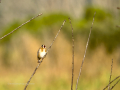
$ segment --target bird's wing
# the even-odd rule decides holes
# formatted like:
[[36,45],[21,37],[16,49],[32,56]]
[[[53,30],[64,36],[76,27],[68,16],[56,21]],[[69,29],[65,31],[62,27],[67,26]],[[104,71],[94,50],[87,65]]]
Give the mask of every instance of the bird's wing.
[[41,59],[40,56],[39,52],[40,48],[37,52],[37,57],[39,61]]

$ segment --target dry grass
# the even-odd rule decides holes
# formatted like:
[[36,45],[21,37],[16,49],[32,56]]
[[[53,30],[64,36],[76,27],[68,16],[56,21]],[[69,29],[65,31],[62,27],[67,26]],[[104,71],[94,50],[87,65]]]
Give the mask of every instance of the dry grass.
[[[29,85],[28,89],[30,90],[34,89],[34,90],[38,88],[39,87],[45,90],[48,89],[45,87],[49,87],[51,89],[49,90],[54,90],[58,88],[59,86],[59,89],[58,90],[62,89],[65,90],[69,90],[70,89],[71,75],[71,56],[71,46],[69,42],[68,42],[63,33],[61,33],[57,40],[54,44],[54,46],[44,61],[41,65],[34,77],[31,83],[36,83],[33,85]],[[0,70],[2,72],[1,77],[4,77],[0,80],[4,83],[26,83],[27,80],[29,75],[31,75],[31,71],[33,71],[35,66],[37,65],[37,61],[36,54],[37,48],[35,49],[32,48],[37,47],[41,44],[38,42],[42,40],[37,41],[36,38],[31,35],[28,35],[28,33],[24,33],[22,34],[23,35],[22,37],[26,37],[26,39],[21,39],[22,42],[22,46],[18,48],[17,47],[17,42],[15,46],[14,43],[16,42],[12,42],[12,43],[15,47],[13,48],[13,52],[10,53],[14,53],[17,48],[17,51],[18,55],[22,55],[18,57],[13,58],[15,59],[10,58],[11,62],[18,62],[17,68],[15,70],[15,64],[17,63],[11,64],[14,65],[12,66],[8,73],[3,67],[0,67],[4,70]],[[88,89],[91,90],[101,90],[105,86],[108,84],[109,75],[110,71],[110,64],[111,64],[109,60],[113,57],[117,57],[114,59],[117,60],[119,59],[119,54],[118,56],[119,50],[115,52],[111,55],[106,55],[105,49],[104,46],[101,46],[97,48],[94,53],[89,56],[88,54],[86,57],[86,58],[80,81],[80,86],[82,87],[77,86],[80,88]],[[75,66],[74,77],[75,79],[77,78],[77,74],[79,71],[79,69],[78,68],[82,60],[84,50],[85,46],[85,41],[80,38],[81,37],[77,38],[82,42],[76,41],[75,45],[76,44],[80,47],[75,48]],[[120,68],[116,61],[114,61],[113,76],[111,77],[115,78],[116,75],[119,75],[119,68]],[[30,57],[30,59],[23,59],[19,58],[23,56],[21,47],[25,47],[27,48],[27,51],[25,52],[30,52],[27,57]],[[9,90],[13,90],[13,88],[14,88],[18,89],[20,86],[22,90],[24,87],[24,85],[13,85],[10,87],[11,85],[7,85],[7,87],[9,87]],[[57,57],[57,59],[52,59],[55,57],[50,55],[54,49],[55,54]],[[63,89],[64,88],[64,83],[63,82],[67,83],[66,88],[67,89]],[[33,43],[30,47],[28,47],[26,46],[30,44],[29,43]],[[22,80],[18,80],[21,76],[22,74]],[[14,41],[18,39],[14,38],[13,37],[13,41]],[[97,84],[96,83],[100,84],[99,85],[98,84],[99,89],[97,88]],[[60,44],[60,48],[59,50],[57,49]],[[14,78],[16,75],[16,80],[14,80]],[[118,86],[117,84],[116,88],[120,88]],[[19,34],[18,38],[21,38],[20,36]],[[27,38],[27,40],[29,41],[25,42]],[[65,48],[66,50],[65,52],[64,50]],[[76,52],[79,51],[79,53]],[[36,58],[36,60],[33,59]],[[25,62],[27,60],[26,64]],[[76,80],[74,80],[75,83]],[[56,85],[56,86],[53,85],[57,84]],[[27,43],[28,43],[28,44],[24,44]],[[31,48],[32,50],[29,49]],[[62,57],[63,59],[60,58]],[[63,83],[63,84],[59,84],[62,83]],[[50,87],[53,86],[55,87]],[[1,89],[4,90],[6,89]],[[62,41],[62,45],[61,43]],[[49,76],[48,74],[49,72]]]

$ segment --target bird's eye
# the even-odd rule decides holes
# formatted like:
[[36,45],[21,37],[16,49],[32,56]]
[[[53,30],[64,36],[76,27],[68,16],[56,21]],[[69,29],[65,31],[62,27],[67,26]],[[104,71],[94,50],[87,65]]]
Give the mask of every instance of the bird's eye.
[[44,44],[44,49],[46,47]]

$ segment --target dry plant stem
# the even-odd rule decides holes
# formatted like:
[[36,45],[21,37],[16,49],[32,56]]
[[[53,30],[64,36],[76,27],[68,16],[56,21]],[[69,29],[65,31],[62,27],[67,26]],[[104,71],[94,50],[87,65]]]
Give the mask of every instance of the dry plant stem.
[[47,54],[49,50],[53,44],[59,33],[64,25],[66,21],[67,20],[64,20],[62,25],[55,37],[53,41],[47,51]]
[[110,88],[110,84],[112,73],[113,64],[113,60],[112,58],[111,70],[109,81],[108,90],[112,90]]
[[64,19],[64,21],[61,27],[55,37],[47,51],[46,55],[43,57],[38,65],[35,69],[29,80],[26,85],[24,89],[25,90],[26,90],[26,89],[29,84],[29,83],[36,72],[38,68],[42,62],[44,58],[45,58],[47,54],[54,42],[57,37],[63,26],[66,21]]
[[[36,71],[42,62],[42,60],[35,69],[29,80],[27,83],[25,87],[24,90],[26,90],[26,89],[30,81],[30,82]],[[42,59],[43,60],[43,59]]]
[[117,85],[120,80],[120,78],[112,87],[110,90],[111,90]]
[[[110,82],[110,84],[120,77],[120,76],[118,76]],[[104,90],[109,86],[109,84],[103,89]]]
[[91,32],[93,25],[96,12],[95,11],[93,18],[92,26],[91,26],[88,39],[87,42],[85,51],[84,55],[80,69],[78,79],[77,77],[76,89],[74,90],[77,90],[79,78],[80,78],[82,68],[85,58],[88,45],[91,33]]
[[18,29],[21,28],[21,27],[29,22],[34,19],[37,18],[37,17],[43,15],[41,14],[43,13],[39,14],[31,19],[22,24],[18,27],[9,33],[0,38],[0,40],[11,34]]
[[71,90],[73,90],[73,84],[74,72],[74,38],[73,33],[73,29],[70,17],[69,20],[71,25],[72,31],[72,75],[71,86]]

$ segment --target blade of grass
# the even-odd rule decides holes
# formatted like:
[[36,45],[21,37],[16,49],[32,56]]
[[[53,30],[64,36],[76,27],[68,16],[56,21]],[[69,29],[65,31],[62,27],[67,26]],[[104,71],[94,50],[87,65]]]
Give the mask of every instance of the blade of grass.
[[[119,78],[120,76],[118,76],[110,82],[110,84]],[[104,90],[109,86],[109,84],[103,89]]]
[[120,80],[120,78],[112,87],[110,90],[111,90],[117,85]]

